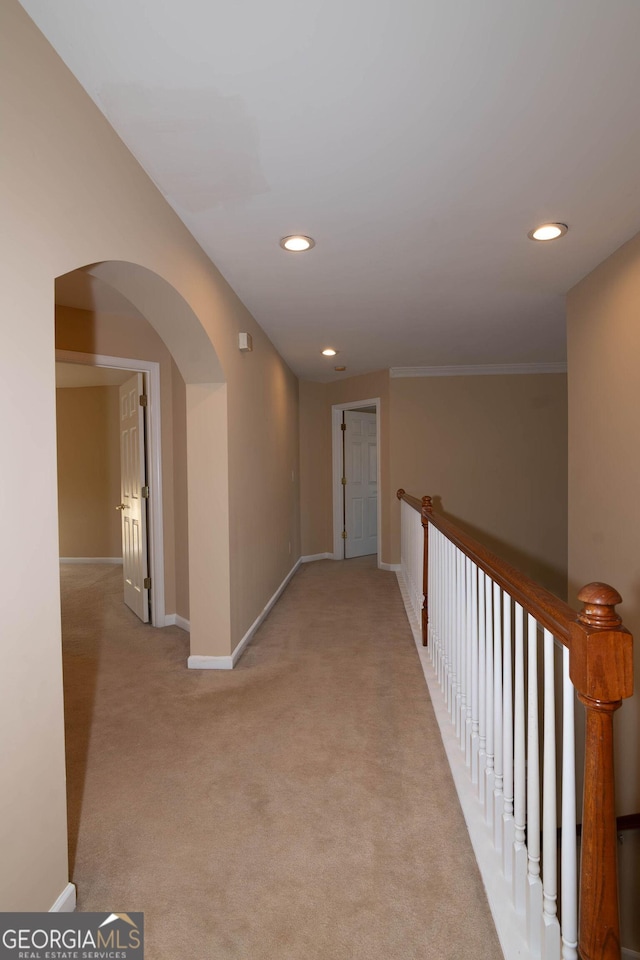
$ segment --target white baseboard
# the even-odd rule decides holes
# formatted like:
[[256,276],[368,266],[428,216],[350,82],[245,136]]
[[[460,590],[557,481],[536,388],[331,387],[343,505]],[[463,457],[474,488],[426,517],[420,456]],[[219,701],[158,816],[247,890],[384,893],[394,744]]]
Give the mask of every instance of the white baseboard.
[[290,571],[234,650],[230,656],[203,656],[193,655],[189,656],[187,663],[189,669],[219,669],[226,670],[233,669],[244,650],[251,640],[256,631],[268,614],[303,561],[299,559]]
[[54,903],[49,912],[74,912],[76,909],[76,887],[74,883],[69,882]]
[[174,613],[174,614],[165,614],[165,626],[177,626],[187,632],[190,632],[190,621],[180,615]]
[[233,656],[212,656],[190,655],[187,661],[187,665],[189,669],[226,670],[231,670],[234,666]]
[[[325,559],[336,560],[340,560],[345,559],[331,552],[308,555],[300,557],[300,563],[307,563]],[[378,561],[378,568],[388,571],[395,572],[400,570],[400,564],[389,564],[382,561]]]
[[68,564],[107,564],[122,565],[123,562],[122,557],[60,557],[58,562]]

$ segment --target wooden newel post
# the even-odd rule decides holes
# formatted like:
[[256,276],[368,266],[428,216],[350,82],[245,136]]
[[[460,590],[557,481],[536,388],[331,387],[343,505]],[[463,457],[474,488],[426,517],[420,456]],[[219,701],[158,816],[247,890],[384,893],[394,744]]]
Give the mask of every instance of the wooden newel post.
[[422,640],[423,646],[428,646],[428,553],[429,531],[429,516],[432,512],[432,498],[429,496],[423,496],[422,501],[421,520],[424,531],[423,577],[423,591],[422,624]]
[[622,599],[615,589],[603,583],[592,583],[582,588],[577,597],[584,605],[576,621],[570,625],[570,676],[586,712],[585,769],[581,851],[579,936],[578,949],[581,960],[620,960],[620,943],[617,868],[617,849],[613,745],[613,716],[624,698],[631,697],[633,689],[632,636],[623,626],[614,608]]

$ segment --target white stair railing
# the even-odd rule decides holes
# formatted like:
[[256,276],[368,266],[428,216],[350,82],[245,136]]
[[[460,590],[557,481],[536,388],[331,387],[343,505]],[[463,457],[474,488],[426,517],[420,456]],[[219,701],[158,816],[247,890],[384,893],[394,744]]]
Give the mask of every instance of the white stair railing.
[[[587,708],[587,723],[601,724],[632,690],[631,639],[613,608],[621,600],[612,587],[592,583],[578,594],[586,607],[580,615],[481,546],[433,511],[429,497],[419,501],[398,490],[401,507],[402,554],[399,578],[409,615],[415,627],[422,621],[422,642],[428,652],[423,664],[466,820],[506,958],[526,957],[542,960],[615,960],[620,957],[616,879],[605,859],[615,857],[615,817],[612,798],[613,784],[599,782],[614,770],[612,758],[600,758],[602,736],[588,736],[585,790],[606,795],[603,807],[584,794],[582,886],[590,892],[593,871],[607,874],[595,897],[583,897],[579,939],[574,704],[573,674],[580,678],[579,697]],[[619,676],[598,681],[586,662],[596,639],[599,660],[608,649],[614,650]],[[603,828],[602,818],[614,821],[612,852],[611,831]],[[558,811],[561,818],[560,871],[558,863]]]

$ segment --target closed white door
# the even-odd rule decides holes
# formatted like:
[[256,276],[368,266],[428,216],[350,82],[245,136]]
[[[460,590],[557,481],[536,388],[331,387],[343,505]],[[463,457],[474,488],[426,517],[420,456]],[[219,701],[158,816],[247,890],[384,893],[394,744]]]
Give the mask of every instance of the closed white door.
[[149,622],[148,557],[147,548],[146,477],[144,406],[139,402],[144,393],[144,383],[143,374],[137,373],[120,386],[120,440],[121,462],[121,502],[118,506],[122,516],[122,538],[124,593],[124,602],[144,622]]
[[345,557],[350,558],[377,553],[377,453],[376,414],[353,411],[345,411],[344,475],[345,481]]

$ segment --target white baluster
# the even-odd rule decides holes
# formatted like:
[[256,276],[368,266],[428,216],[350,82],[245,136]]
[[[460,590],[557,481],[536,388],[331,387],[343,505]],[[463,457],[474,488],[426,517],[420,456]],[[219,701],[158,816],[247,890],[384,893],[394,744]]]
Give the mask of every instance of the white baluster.
[[443,691],[445,704],[448,704],[448,650],[450,623],[450,613],[449,602],[450,598],[449,553],[449,543],[443,535],[442,542],[442,627],[440,676],[440,683]]
[[449,574],[450,580],[449,603],[449,628],[447,632],[447,667],[449,676],[447,681],[449,714],[452,720],[455,721],[456,663],[456,555],[455,548],[451,542],[449,548]]
[[471,609],[472,679],[471,685],[472,691],[471,703],[472,709],[471,748],[471,761],[472,783],[478,785],[479,762],[478,758],[479,748],[479,668],[478,658],[479,650],[478,596],[478,568],[472,561],[471,566]]
[[428,652],[433,661],[433,652],[435,645],[434,627],[435,623],[436,591],[436,547],[433,527],[428,527],[428,560],[427,581],[428,609],[427,638]]
[[485,604],[486,588],[485,584],[486,578],[485,572],[479,569],[478,574],[478,704],[479,730],[478,761],[478,796],[481,804],[484,805],[486,794],[486,654],[486,627]]
[[499,585],[494,582],[493,589],[494,644],[494,794],[493,800],[494,806],[493,822],[494,826],[494,844],[497,850],[502,850],[503,779],[503,705],[502,676],[502,643],[501,620],[501,591]]
[[418,622],[422,627],[422,602],[424,598],[423,588],[424,578],[424,530],[421,515],[414,510],[416,527],[415,528],[416,534],[415,538],[416,546],[416,601],[415,605]]
[[460,675],[460,636],[461,632],[460,617],[460,551],[454,546],[456,589],[455,598],[456,602],[455,617],[455,642],[454,640],[455,652],[453,658],[455,665],[455,674],[453,686],[453,714],[452,718],[456,729],[456,737],[460,739],[460,698],[461,694]]
[[415,510],[414,512],[415,516],[413,525],[412,526],[412,558],[413,576],[412,595],[411,600],[414,613],[414,617],[417,613],[417,602],[416,602],[418,586],[418,578],[417,535],[417,528],[418,516]]
[[442,627],[441,648],[440,681],[445,704],[448,704],[448,651],[450,616],[449,599],[450,584],[449,567],[449,543],[443,536],[442,549],[442,597],[443,601],[442,614]]
[[466,719],[466,692],[465,687],[466,673],[465,652],[466,654],[465,631],[466,612],[464,607],[466,594],[465,579],[465,559],[464,554],[456,548],[457,562],[457,607],[458,611],[457,624],[457,685],[456,708],[456,734],[463,750],[464,744],[465,731],[464,726]]
[[502,817],[503,855],[503,870],[508,881],[512,880],[512,861],[514,832],[513,799],[513,697],[511,615],[511,597],[504,591],[503,596],[503,774],[503,812]]
[[430,527],[430,536],[434,543],[435,563],[434,567],[435,579],[435,586],[434,590],[435,598],[434,615],[435,613],[434,626],[434,645],[430,652],[433,665],[437,676],[439,677],[442,627],[442,553],[441,535],[439,531],[434,527]]
[[577,960],[578,918],[576,832],[575,734],[574,717],[574,688],[569,675],[569,650],[565,647],[563,651],[563,713],[562,826],[561,853],[561,902],[562,924],[562,960]]
[[528,614],[528,638],[527,741],[527,837],[528,859],[527,888],[527,929],[529,944],[534,955],[539,955],[542,909],[542,884],[540,878],[540,788],[539,763],[538,698],[537,630],[537,623],[532,616]]
[[441,683],[442,648],[443,640],[444,585],[443,537],[434,527],[434,532],[436,536],[437,564],[436,563],[437,575],[437,619],[436,623],[437,633],[437,647],[435,653],[435,659],[434,666],[439,682]]
[[441,687],[444,691],[444,653],[446,629],[446,548],[445,539],[443,535],[439,533],[439,602],[440,606],[439,623],[439,643],[438,666],[438,679]]
[[450,628],[448,642],[448,667],[449,671],[448,694],[448,703],[451,720],[455,723],[456,696],[456,676],[457,664],[456,660],[457,646],[457,614],[456,593],[457,589],[456,576],[456,554],[454,545],[450,543],[449,558],[451,583],[450,600]]
[[488,824],[492,825],[493,821],[494,757],[494,671],[493,658],[494,654],[493,629],[492,580],[486,575],[485,582],[485,610],[486,632],[486,753],[485,786],[485,815]]
[[524,913],[526,901],[527,851],[525,844],[526,830],[526,763],[525,730],[525,682],[523,625],[524,611],[520,604],[515,603],[515,664],[514,675],[515,681],[514,780],[514,821],[515,825],[513,851],[513,894],[515,909],[520,913]]
[[545,628],[544,633],[544,722],[543,759],[543,858],[542,862],[543,886],[543,934],[542,957],[554,960],[560,955],[560,932],[557,916],[557,809],[556,764],[555,696],[554,636]]
[[409,558],[411,573],[410,591],[411,605],[415,614],[416,575],[416,551],[415,547],[416,535],[415,519],[417,511],[413,511],[414,516],[410,525]]
[[403,518],[403,561],[405,580],[408,591],[411,598],[413,597],[413,585],[412,580],[413,576],[413,572],[411,568],[411,545],[412,529],[409,512],[412,509],[402,500],[401,507]]
[[403,501],[405,534],[404,560],[407,570],[407,576],[409,579],[411,575],[410,566],[410,549],[411,539],[410,506]]
[[473,635],[472,612],[472,561],[466,557],[465,566],[465,579],[466,587],[465,608],[466,612],[465,623],[465,648],[466,678],[465,682],[466,696],[465,739],[464,743],[466,767],[471,767],[472,710],[473,691],[472,687],[473,683]]
[[408,583],[408,576],[409,578],[406,551],[407,553],[407,533],[406,512],[407,504],[402,500],[400,504],[401,514],[401,566],[403,575],[406,583]]

